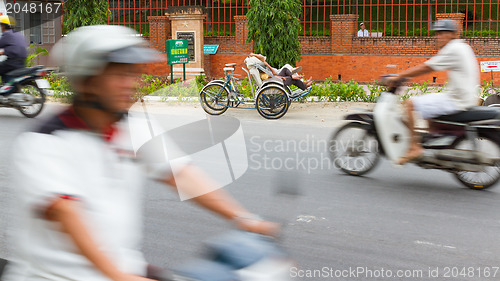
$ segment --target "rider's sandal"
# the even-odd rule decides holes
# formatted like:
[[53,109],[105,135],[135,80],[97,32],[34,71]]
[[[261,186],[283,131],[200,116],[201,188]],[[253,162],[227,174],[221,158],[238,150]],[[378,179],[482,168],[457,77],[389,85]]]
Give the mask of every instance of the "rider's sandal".
[[423,157],[423,153],[420,153],[419,155],[412,157],[408,157],[406,156],[401,158],[396,164],[397,165],[401,166],[407,163],[411,163],[421,159]]

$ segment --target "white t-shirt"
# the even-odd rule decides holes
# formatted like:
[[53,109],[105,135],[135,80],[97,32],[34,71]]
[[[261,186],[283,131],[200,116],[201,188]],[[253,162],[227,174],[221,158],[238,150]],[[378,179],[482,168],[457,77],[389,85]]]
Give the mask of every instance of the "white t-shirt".
[[461,39],[454,39],[442,48],[436,55],[424,63],[435,71],[447,71],[448,77],[448,81],[445,92],[455,104],[456,108],[460,110],[465,110],[477,105],[480,92],[480,79],[478,63],[473,52],[472,48]]
[[357,34],[358,37],[370,37],[370,34],[368,30],[366,29],[362,30],[360,29]]
[[13,187],[18,194],[17,212],[18,226],[13,234],[16,244],[13,260],[2,280],[8,281],[27,280],[62,280],[101,281],[110,280],[94,267],[91,262],[81,255],[69,236],[60,230],[60,226],[55,222],[46,220],[42,214],[51,203],[61,197],[72,198],[81,202],[80,214],[91,235],[105,255],[121,270],[128,273],[145,276],[147,264],[141,252],[142,230],[142,189],[147,175],[154,175],[166,177],[171,170],[167,160],[162,166],[163,172],[159,172],[160,166],[156,160],[153,169],[147,165],[147,159],[136,158],[133,140],[131,135],[134,130],[132,124],[140,125],[142,129],[149,127],[149,120],[127,118],[118,124],[112,137],[108,141],[102,136],[80,128],[71,112],[67,111],[50,120],[37,132],[24,133],[17,139],[14,156],[15,185]]

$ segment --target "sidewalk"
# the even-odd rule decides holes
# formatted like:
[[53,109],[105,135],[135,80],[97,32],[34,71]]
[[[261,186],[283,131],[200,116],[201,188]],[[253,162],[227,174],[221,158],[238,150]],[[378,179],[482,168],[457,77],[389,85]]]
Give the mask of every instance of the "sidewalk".
[[[237,118],[241,120],[256,122],[271,122],[293,124],[301,124],[315,126],[328,127],[337,126],[343,122],[343,117],[349,113],[364,112],[373,108],[376,103],[346,102],[311,102],[307,103],[292,103],[286,115],[280,119],[276,120],[268,120],[259,115],[258,111],[253,109],[239,109],[229,108],[223,115]],[[205,114],[199,103],[190,102],[190,103],[169,102],[149,101],[144,101],[148,112],[156,114],[165,114],[183,116],[189,116]],[[136,103],[131,110],[142,111],[142,105]]]

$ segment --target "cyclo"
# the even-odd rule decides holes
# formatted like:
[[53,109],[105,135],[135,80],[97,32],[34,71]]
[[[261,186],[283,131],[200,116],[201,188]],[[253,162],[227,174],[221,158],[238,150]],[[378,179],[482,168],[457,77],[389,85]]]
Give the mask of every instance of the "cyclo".
[[[267,69],[260,64],[248,58],[244,60],[248,69],[241,67],[247,74],[252,94],[252,98],[245,98],[238,83],[234,73],[236,63],[225,64],[224,71],[224,79],[210,81],[200,92],[200,100],[202,108],[209,114],[214,115],[218,115],[222,114],[229,108],[252,109],[256,108],[259,114],[265,118],[270,119],[278,119],[284,116],[288,110],[292,101],[308,95],[311,91],[311,87],[304,90],[298,89],[292,91],[288,86],[284,85],[282,80],[275,76]],[[262,81],[260,74],[262,73],[267,74],[269,78]]]

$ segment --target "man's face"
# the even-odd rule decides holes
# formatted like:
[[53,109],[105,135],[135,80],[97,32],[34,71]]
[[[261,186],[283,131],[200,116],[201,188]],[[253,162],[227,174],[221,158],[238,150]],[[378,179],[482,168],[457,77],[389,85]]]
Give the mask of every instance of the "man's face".
[[361,30],[364,30],[365,26],[364,28],[364,24],[361,24],[360,26]]
[[102,74],[91,78],[88,82],[88,92],[99,97],[100,102],[104,103],[103,105],[114,112],[128,112],[129,108],[133,105],[134,101],[133,97],[136,92],[140,71],[139,66],[134,64],[127,64],[111,63],[105,69]]
[[437,47],[439,49],[443,48],[446,44],[455,38],[455,33],[450,31],[437,31],[435,35]]

